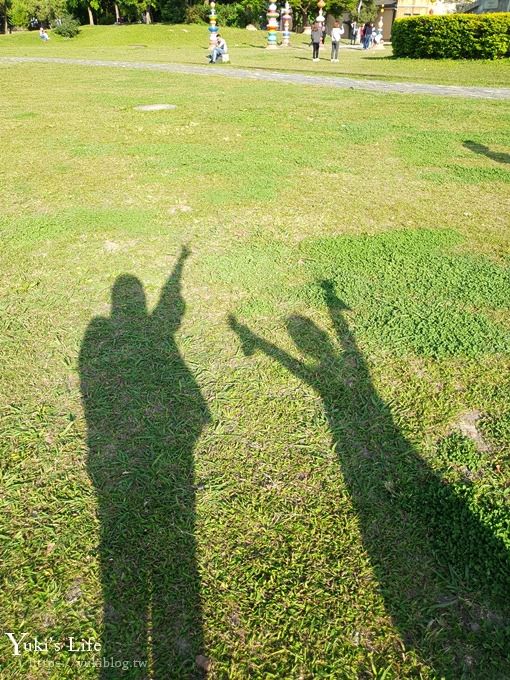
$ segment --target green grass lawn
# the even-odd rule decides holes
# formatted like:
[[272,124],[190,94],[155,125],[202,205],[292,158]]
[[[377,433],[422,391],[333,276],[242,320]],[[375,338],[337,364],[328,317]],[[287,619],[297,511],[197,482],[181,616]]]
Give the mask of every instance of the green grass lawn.
[[[472,85],[492,87],[510,87],[510,60],[486,61],[473,61],[392,59],[390,45],[382,51],[374,50],[368,52],[349,48],[346,40],[339,64],[330,64],[330,44],[328,40],[319,64],[312,63],[308,37],[301,35],[292,35],[292,48],[266,51],[266,31],[249,32],[243,29],[221,28],[229,46],[232,66],[237,67],[287,71],[295,73],[335,75],[357,78],[458,85]],[[142,61],[205,64],[208,51],[208,26],[186,25],[113,26],[82,27],[82,32],[73,40],[65,40],[54,34],[46,45],[41,42],[37,32],[25,32],[0,37],[0,55],[46,56],[116,59]],[[217,68],[230,68],[222,65]]]
[[[366,93],[170,74],[46,64],[0,65],[0,123],[3,137],[0,170],[0,334],[1,676],[8,679],[177,678],[209,678],[502,680],[510,674],[510,517],[508,506],[510,483],[510,277],[508,105],[502,102]],[[77,42],[40,45],[35,34],[0,38],[0,53],[143,58],[124,44],[102,49],[91,43],[97,32],[85,30]],[[16,657],[7,633],[48,642],[48,652],[24,650]],[[502,64],[479,64],[478,77],[459,63],[464,82],[481,82],[484,68],[497,81]],[[376,73],[380,61],[355,55],[351,73]],[[174,111],[140,113],[134,105],[165,102],[178,105]],[[100,651],[69,652],[69,637],[102,645]],[[163,45],[146,49],[143,59],[166,59]],[[387,73],[399,78],[400,63],[390,60]],[[102,657],[121,665],[99,669]],[[182,46],[182,62],[195,50]]]

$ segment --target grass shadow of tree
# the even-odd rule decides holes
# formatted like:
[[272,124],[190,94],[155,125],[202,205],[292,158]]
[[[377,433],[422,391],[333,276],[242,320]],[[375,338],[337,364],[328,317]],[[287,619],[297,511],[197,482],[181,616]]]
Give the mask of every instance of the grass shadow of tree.
[[181,292],[182,269],[189,252],[184,248],[175,268],[162,290],[159,302],[151,315],[148,311],[142,284],[133,276],[121,275],[113,285],[111,316],[94,318],[87,328],[80,352],[81,389],[88,429],[88,472],[96,490],[100,528],[100,562],[104,605],[102,655],[119,665],[102,669],[101,678],[152,678],[159,680],[202,677],[195,664],[195,657],[203,649],[199,577],[195,557],[195,514],[193,448],[209,416],[207,407],[196,382],[179,351],[175,338],[186,309]]
[[321,284],[336,336],[335,343],[308,318],[297,316],[288,319],[288,331],[296,346],[310,361],[302,361],[257,335],[230,316],[229,323],[240,339],[244,353],[248,356],[259,350],[278,362],[296,377],[311,387],[322,399],[344,478],[360,521],[361,533],[387,610],[407,647],[413,647],[421,659],[440,676],[454,680],[460,677],[503,678],[509,667],[510,617],[508,594],[510,590],[510,558],[505,546],[472,512],[467,502],[429,466],[400,432],[387,405],[382,401],[372,383],[367,364],[342,313],[347,308],[336,296],[330,282]]

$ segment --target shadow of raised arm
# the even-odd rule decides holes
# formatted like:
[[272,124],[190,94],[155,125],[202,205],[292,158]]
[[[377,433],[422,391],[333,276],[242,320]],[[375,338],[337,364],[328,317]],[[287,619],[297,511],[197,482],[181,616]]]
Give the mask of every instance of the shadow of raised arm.
[[162,290],[160,296],[158,303],[153,312],[152,317],[155,321],[165,325],[165,330],[176,331],[180,324],[185,310],[185,305],[181,290],[182,273],[185,261],[189,256],[191,251],[186,246],[182,246],[180,256]]
[[305,382],[310,384],[310,378],[309,371],[306,365],[272,343],[258,336],[243,324],[238,323],[236,319],[233,315],[229,315],[228,319],[230,328],[237,334],[240,339],[243,351],[246,356],[251,356],[258,350],[262,351],[268,356],[276,360],[294,375]]
[[333,282],[324,279],[320,284],[323,291],[330,318],[336,334],[338,341],[344,350],[355,349],[355,345],[353,336],[345,319],[339,312],[348,311],[351,309],[336,295]]

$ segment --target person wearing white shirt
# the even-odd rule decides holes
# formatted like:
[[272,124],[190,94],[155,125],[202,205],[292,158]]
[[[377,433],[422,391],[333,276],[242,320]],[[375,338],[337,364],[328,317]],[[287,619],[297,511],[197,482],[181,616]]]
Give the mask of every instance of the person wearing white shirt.
[[216,63],[219,56],[222,56],[228,52],[228,48],[226,42],[218,32],[217,37],[217,41],[216,45],[213,49],[209,58],[209,63]]
[[344,29],[337,20],[331,32],[332,47],[331,50],[331,62],[338,62],[338,52],[340,44],[341,37],[344,33]]

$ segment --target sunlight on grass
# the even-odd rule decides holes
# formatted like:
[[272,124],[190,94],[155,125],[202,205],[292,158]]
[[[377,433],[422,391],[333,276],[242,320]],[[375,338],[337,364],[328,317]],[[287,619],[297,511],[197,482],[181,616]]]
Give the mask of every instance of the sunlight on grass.
[[[44,638],[92,638],[118,659],[147,659],[156,680],[203,676],[195,661],[200,654],[211,660],[210,678],[474,678],[504,678],[508,664],[509,517],[508,513],[510,356],[507,105],[499,102],[372,94],[238,81],[216,83],[212,94],[222,105],[211,105],[211,79],[181,75],[50,65],[0,65],[0,117],[4,133],[0,183],[0,423],[1,527],[4,540],[2,606],[4,628]],[[121,27],[109,49],[100,44],[113,28],[85,30],[76,43],[51,43],[47,54],[141,58],[124,40],[143,44],[140,31],[151,29],[150,59],[196,59],[190,39],[205,41],[206,27]],[[100,678],[100,671],[71,654],[49,654],[50,667],[29,654],[4,658],[4,677],[70,680]],[[402,68],[418,78],[421,66],[371,60],[344,53],[351,74],[383,72],[398,79]],[[486,65],[433,65],[426,79],[487,81]],[[0,53],[36,53],[29,34],[0,37]],[[173,111],[137,112],[138,103],[175,103]],[[506,65],[492,64],[491,78],[503,85]],[[107,677],[141,678],[134,667]],[[232,47],[246,33],[231,31]],[[247,63],[258,48],[245,46]]]

